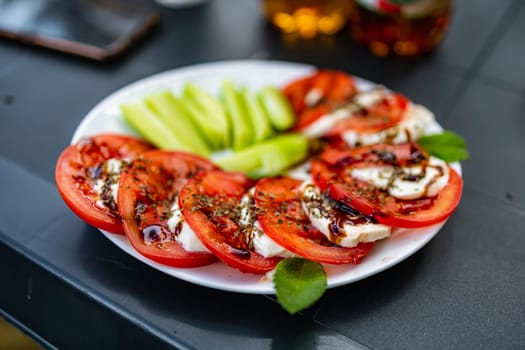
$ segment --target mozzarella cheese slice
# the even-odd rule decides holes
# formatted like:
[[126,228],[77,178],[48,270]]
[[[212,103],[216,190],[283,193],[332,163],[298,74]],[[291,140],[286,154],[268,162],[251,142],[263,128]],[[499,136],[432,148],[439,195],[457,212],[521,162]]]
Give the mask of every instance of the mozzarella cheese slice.
[[100,175],[94,184],[93,189],[98,197],[95,203],[99,208],[108,208],[117,204],[120,175],[125,160],[120,160],[113,158],[108,160],[100,166]]
[[167,224],[170,231],[174,233],[174,239],[181,244],[184,249],[189,252],[210,252],[197,237],[194,232],[186,222],[184,219],[183,215],[178,203],[178,197],[177,195],[171,208],[171,216],[168,220]]
[[245,194],[241,200],[240,207],[241,205],[241,216],[239,223],[245,231],[249,246],[253,248],[256,252],[266,258],[273,257],[280,257],[287,258],[297,256],[280,245],[279,245],[264,233],[255,215],[253,195],[254,193],[254,187]]
[[301,201],[302,207],[309,218],[312,225],[327,237],[330,241],[343,247],[354,247],[363,242],[371,242],[389,237],[391,233],[391,228],[385,225],[373,223],[371,219],[356,213],[355,215],[337,210],[334,202],[327,197],[323,196],[319,188],[310,181],[304,181],[300,188],[302,195]]
[[449,180],[449,171],[446,162],[436,157],[430,156],[428,163],[424,165],[416,165],[409,167],[379,166],[360,168],[355,168],[351,170],[351,176],[356,179],[366,182],[386,191],[392,196],[404,200],[417,199],[423,197],[432,197],[438,194],[447,184]]

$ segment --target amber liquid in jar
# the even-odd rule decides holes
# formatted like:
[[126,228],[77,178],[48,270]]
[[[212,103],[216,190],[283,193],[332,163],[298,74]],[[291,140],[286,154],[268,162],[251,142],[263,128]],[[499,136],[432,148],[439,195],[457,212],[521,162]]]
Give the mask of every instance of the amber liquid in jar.
[[350,0],[262,0],[263,11],[267,19],[276,27],[284,33],[297,34],[304,38],[312,38],[319,34],[324,34],[329,35],[334,34],[340,30],[346,25],[350,4]]
[[434,49],[441,41],[449,24],[451,13],[451,0],[413,0],[410,5],[390,5],[388,1],[377,1],[383,5],[378,8],[373,1],[355,0],[352,5],[350,16],[350,30],[353,39],[368,46],[373,53],[378,56],[386,56],[392,53],[401,56],[413,56],[428,53]]

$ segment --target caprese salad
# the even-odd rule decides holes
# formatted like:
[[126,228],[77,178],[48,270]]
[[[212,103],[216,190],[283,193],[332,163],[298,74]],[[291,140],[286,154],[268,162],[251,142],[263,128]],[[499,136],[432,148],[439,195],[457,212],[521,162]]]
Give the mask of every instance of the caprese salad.
[[[200,106],[184,107],[183,101],[167,92],[146,96],[144,100],[122,106],[124,118],[148,140],[117,134],[101,134],[86,138],[66,148],[56,163],[56,181],[59,192],[68,206],[87,223],[115,234],[125,234],[133,247],[142,255],[161,264],[183,268],[202,266],[220,261],[245,273],[264,274],[274,270],[282,259],[297,257],[324,264],[358,264],[373,248],[374,242],[388,238],[394,229],[426,227],[446,220],[459,204],[463,183],[461,177],[447,162],[460,160],[462,156],[439,158],[431,154],[420,144],[435,119],[429,110],[381,86],[360,90],[353,77],[341,71],[320,70],[277,89],[253,95],[226,82],[223,99],[214,97],[190,84],[185,92],[200,99]],[[178,116],[189,132],[172,130]],[[233,148],[231,152],[215,152],[222,148]]]

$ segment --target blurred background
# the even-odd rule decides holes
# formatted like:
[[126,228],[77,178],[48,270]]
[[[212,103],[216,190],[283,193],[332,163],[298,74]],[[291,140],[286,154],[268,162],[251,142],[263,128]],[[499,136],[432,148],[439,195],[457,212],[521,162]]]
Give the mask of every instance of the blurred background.
[[[166,70],[202,62],[239,59],[285,60],[344,70],[367,79],[383,83],[432,109],[443,126],[452,128],[465,137],[474,157],[464,164],[466,196],[456,220],[447,225],[450,234],[438,237],[424,251],[403,265],[356,285],[333,290],[311,318],[321,324],[327,324],[375,348],[400,344],[405,325],[418,318],[423,310],[428,317],[411,330],[414,344],[422,344],[430,338],[461,342],[467,334],[488,348],[500,339],[519,342],[524,333],[516,331],[524,323],[507,321],[522,320],[522,271],[518,268],[523,256],[521,246],[525,189],[516,169],[523,169],[523,96],[525,77],[525,6],[522,0],[347,0],[304,1],[292,0],[119,0],[0,0],[0,70],[0,117],[19,132],[0,127],[0,152],[8,159],[16,153],[16,163],[52,185],[55,164],[50,159],[61,151],[82,118],[102,99],[119,88],[144,77]],[[75,282],[96,283],[105,300],[153,319],[152,324],[168,333],[179,319],[165,316],[164,306],[182,309],[181,314],[191,320],[195,313],[202,322],[210,305],[205,303],[197,311],[178,305],[167,296],[144,293],[131,294],[122,302],[117,285],[140,288],[143,283],[136,280],[135,271],[120,271],[119,267],[87,262],[97,278],[84,272],[86,263],[61,247],[71,243],[98,253],[106,248],[108,257],[115,252],[103,238],[78,239],[91,234],[78,229],[68,233],[75,241],[54,243],[56,261],[75,262],[59,268],[76,272]],[[229,306],[240,299],[269,317],[275,315],[263,300],[205,290],[224,302],[217,306],[223,319],[207,321],[211,325],[217,324],[244,332],[246,325]],[[21,332],[0,318],[0,349],[35,349],[39,347]],[[119,256],[131,266],[144,269],[144,275],[171,287],[182,282],[156,275],[125,256]],[[349,310],[340,307],[340,301],[349,295],[364,296],[361,308]],[[30,136],[32,148],[41,149],[47,158],[26,150],[27,139],[19,134]],[[110,275],[119,277],[118,282],[109,283],[106,291],[102,286]],[[492,251],[495,231],[505,236]],[[63,320],[72,319],[67,310],[56,310]],[[431,305],[420,290],[433,290]],[[16,232],[22,225],[16,222],[4,230]],[[385,279],[398,293],[386,293]],[[52,84],[60,84],[62,95],[57,97]],[[402,313],[405,318],[399,323],[390,315]],[[505,131],[505,137],[494,137],[494,130]],[[35,325],[47,329],[43,316]],[[180,336],[195,334],[180,327]],[[481,223],[480,217],[490,217],[492,221]],[[53,125],[53,134],[40,132],[49,129]],[[438,306],[447,307],[446,316]]]

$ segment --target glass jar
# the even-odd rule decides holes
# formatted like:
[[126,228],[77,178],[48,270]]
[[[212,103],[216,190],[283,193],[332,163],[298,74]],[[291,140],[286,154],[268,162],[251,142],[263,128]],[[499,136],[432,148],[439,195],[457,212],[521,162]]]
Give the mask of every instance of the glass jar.
[[350,16],[350,31],[353,39],[368,46],[373,53],[378,56],[386,56],[392,53],[401,56],[414,56],[430,52],[440,43],[448,27],[451,16],[452,0],[354,0],[351,5]]
[[304,38],[312,38],[319,34],[325,34],[329,35],[334,34],[340,30],[346,25],[350,6],[350,0],[262,0],[263,11],[266,18],[276,27],[284,33],[294,33]]

